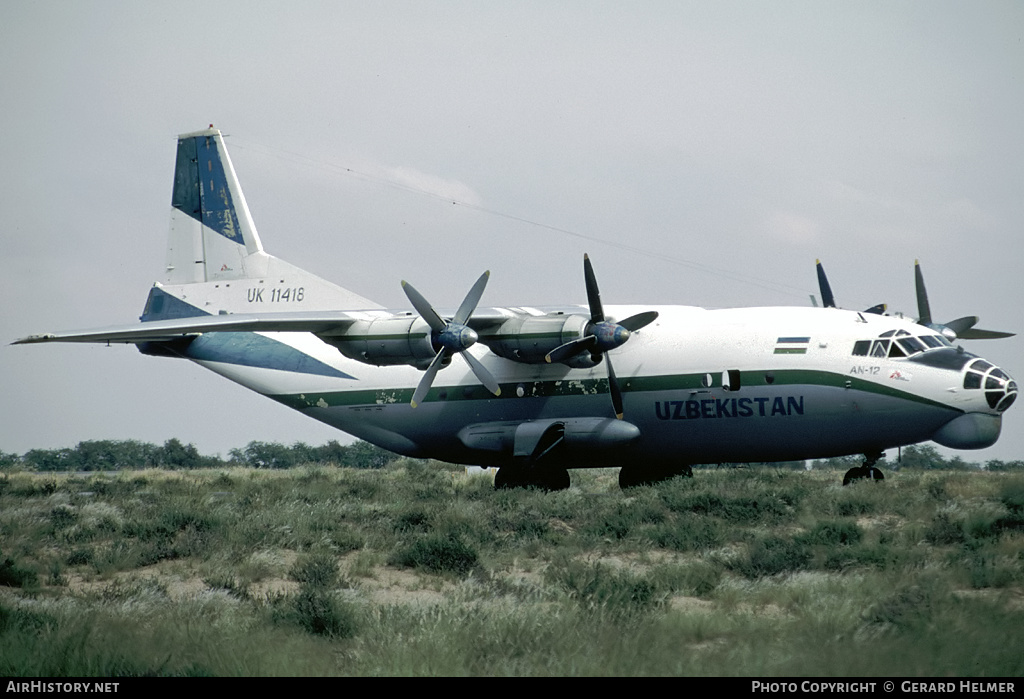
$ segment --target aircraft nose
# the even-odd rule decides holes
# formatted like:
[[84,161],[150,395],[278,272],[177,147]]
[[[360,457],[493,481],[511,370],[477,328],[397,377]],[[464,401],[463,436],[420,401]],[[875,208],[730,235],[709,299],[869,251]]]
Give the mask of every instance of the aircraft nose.
[[1014,402],[1018,393],[1018,385],[1006,372],[983,359],[978,358],[968,366],[964,376],[964,389],[983,390],[986,402],[991,409],[1001,413],[1006,411]]

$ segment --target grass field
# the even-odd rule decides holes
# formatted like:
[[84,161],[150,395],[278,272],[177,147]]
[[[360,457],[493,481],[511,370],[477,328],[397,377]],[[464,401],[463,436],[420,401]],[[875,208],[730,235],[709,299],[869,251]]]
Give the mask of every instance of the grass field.
[[1024,663],[1024,474],[890,471],[884,484],[838,485],[842,474],[769,469],[696,469],[695,477],[622,492],[613,470],[574,471],[572,489],[556,493],[493,491],[488,476],[468,476],[444,464],[401,459],[382,471],[312,467],[287,470],[139,471],[81,477],[17,473],[0,475],[0,676],[274,675],[608,675],[1021,676]]

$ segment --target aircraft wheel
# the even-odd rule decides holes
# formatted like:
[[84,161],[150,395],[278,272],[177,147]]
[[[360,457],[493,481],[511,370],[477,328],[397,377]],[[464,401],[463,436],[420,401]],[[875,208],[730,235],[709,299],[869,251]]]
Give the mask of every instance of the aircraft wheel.
[[619,484],[621,489],[627,489],[640,486],[653,485],[677,477],[693,477],[692,467],[687,463],[668,469],[658,469],[646,467],[624,467],[619,470]]
[[504,466],[499,468],[495,476],[494,485],[495,490],[511,489],[525,486],[522,469],[508,466]]
[[506,466],[499,469],[495,477],[494,486],[496,490],[533,487],[549,492],[568,489],[570,485],[570,477],[567,469],[547,469],[515,467]]
[[571,483],[568,471],[567,469],[553,469],[548,471],[544,475],[544,483],[543,487],[550,492],[568,489]]
[[885,479],[882,470],[874,466],[862,466],[850,469],[844,476],[843,483],[844,486],[848,485],[853,482],[860,480],[870,480],[874,482],[879,482]]
[[865,469],[862,467],[855,467],[848,470],[844,476],[843,481],[844,486],[848,485],[853,482],[864,478],[866,474],[864,473]]

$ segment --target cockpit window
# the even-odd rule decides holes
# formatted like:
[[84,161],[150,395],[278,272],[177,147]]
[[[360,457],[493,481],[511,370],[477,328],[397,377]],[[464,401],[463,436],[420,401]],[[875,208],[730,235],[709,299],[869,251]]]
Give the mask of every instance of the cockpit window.
[[[946,338],[934,334],[918,336],[914,336],[906,330],[890,330],[880,334],[876,340],[861,340],[854,343],[852,356],[869,356],[879,358],[898,358],[909,357],[933,349],[953,346]],[[983,372],[987,369],[979,367],[978,371]]]
[[902,340],[892,342],[889,352],[889,357],[903,357],[907,356],[907,352],[905,352],[901,345]]
[[925,344],[918,339],[913,337],[905,337],[896,341],[905,351],[908,356],[919,352],[925,351],[926,347]]

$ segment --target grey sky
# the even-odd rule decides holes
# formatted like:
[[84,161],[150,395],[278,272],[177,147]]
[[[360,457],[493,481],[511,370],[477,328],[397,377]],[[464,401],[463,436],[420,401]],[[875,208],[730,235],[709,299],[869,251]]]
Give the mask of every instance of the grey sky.
[[[164,260],[176,135],[214,124],[228,135],[228,147],[267,251],[391,307],[407,306],[398,281],[407,278],[437,306],[456,306],[483,269],[493,272],[482,305],[583,303],[582,253],[593,258],[606,303],[674,303],[710,306],[805,304],[816,290],[814,259],[824,260],[839,305],[860,309],[882,301],[914,317],[913,260],[920,257],[936,319],[980,314],[982,327],[1024,332],[1020,280],[1024,211],[1024,4],[1017,2],[514,2],[322,2],[13,2],[0,4],[0,241],[0,329],[0,451],[71,446],[83,439],[184,440],[211,454],[255,440],[320,443],[343,435],[186,362],[145,357],[128,347],[6,345],[30,333],[122,323],[136,318]],[[966,460],[1024,458],[1023,407],[1008,412],[1001,441],[990,450],[960,453]],[[1024,340],[1018,337],[966,346],[1024,379]]]

